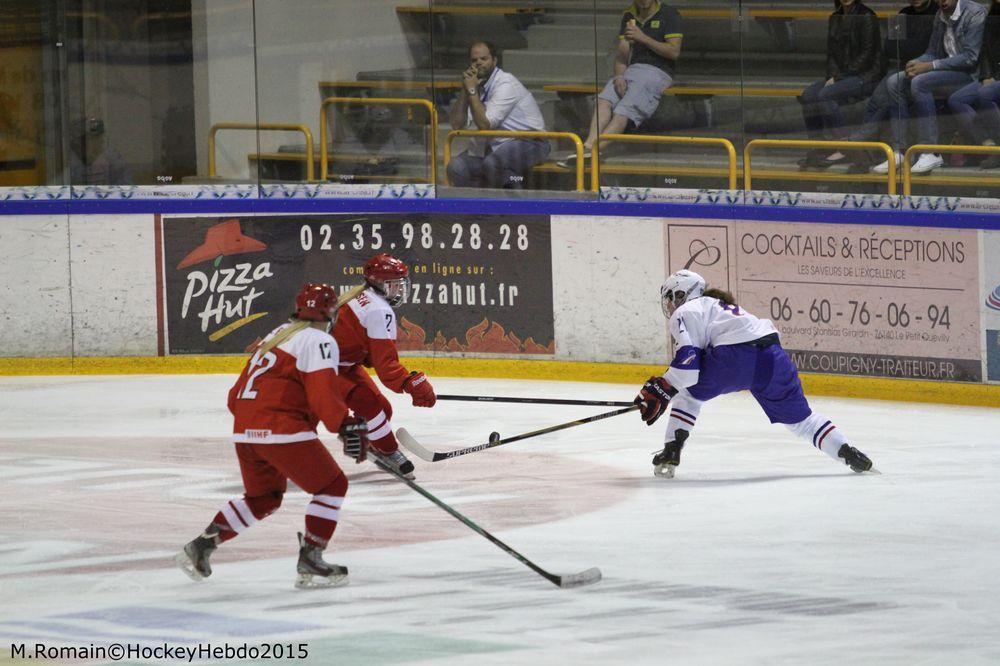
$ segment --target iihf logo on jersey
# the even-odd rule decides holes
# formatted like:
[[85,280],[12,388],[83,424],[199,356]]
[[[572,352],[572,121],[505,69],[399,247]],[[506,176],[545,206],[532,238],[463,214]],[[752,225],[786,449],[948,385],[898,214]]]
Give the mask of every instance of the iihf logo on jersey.
[[985,303],[988,307],[994,310],[1000,311],[1000,284],[991,292],[993,293],[988,294]]
[[[256,285],[259,281],[275,277],[268,261],[255,266],[250,262],[237,263],[233,268],[218,268],[223,257],[262,251],[268,249],[265,243],[243,234],[238,219],[233,218],[222,222],[208,229],[203,243],[186,255],[177,266],[178,270],[207,261],[213,261],[214,270],[210,274],[201,270],[191,270],[186,277],[187,282],[180,317],[186,319],[189,311],[201,309],[196,313],[201,321],[201,332],[207,332],[210,323],[221,324],[226,320],[226,324],[209,335],[209,340],[214,342],[250,322],[267,315],[267,312],[252,313],[253,302],[265,293],[257,290]],[[205,297],[204,305],[195,305],[201,297]]]

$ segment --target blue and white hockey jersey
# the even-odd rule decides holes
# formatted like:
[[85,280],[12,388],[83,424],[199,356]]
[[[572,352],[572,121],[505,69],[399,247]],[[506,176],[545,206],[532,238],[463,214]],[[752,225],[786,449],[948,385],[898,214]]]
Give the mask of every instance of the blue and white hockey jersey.
[[664,376],[671,385],[677,388],[685,388],[697,384],[702,353],[706,348],[738,344],[752,341],[777,332],[772,322],[766,319],[761,319],[743,310],[737,305],[729,305],[713,297],[699,297],[685,303],[675,310],[669,321],[669,329],[675,343],[676,351],[674,358]]

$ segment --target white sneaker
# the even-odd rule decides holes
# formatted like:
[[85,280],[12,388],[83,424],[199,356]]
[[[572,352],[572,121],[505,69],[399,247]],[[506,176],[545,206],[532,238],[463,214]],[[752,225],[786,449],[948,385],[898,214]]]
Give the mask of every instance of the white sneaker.
[[[882,174],[888,174],[888,159],[875,166],[870,169],[871,173]],[[903,154],[899,152],[895,152],[895,162],[897,170],[900,168],[903,160]]]
[[[576,167],[577,154],[574,152],[563,159],[557,162],[557,165],[563,168],[575,169]],[[591,156],[591,150],[585,148],[583,152],[583,157],[584,161],[589,160]]]
[[911,173],[917,173],[917,174],[930,172],[934,169],[943,165],[943,159],[939,154],[923,153],[918,159],[910,168]]

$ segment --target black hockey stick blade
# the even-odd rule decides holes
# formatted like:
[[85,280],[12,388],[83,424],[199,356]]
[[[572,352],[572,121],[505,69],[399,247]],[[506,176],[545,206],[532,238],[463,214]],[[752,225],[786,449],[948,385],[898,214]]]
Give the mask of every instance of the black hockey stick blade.
[[423,460],[430,462],[436,462],[472,453],[541,435],[628,413],[638,409],[637,405],[631,404],[627,407],[529,432],[523,434],[501,439],[491,439],[487,443],[450,451],[432,451],[421,444],[404,428],[399,428],[396,433],[397,439],[402,446]]
[[560,588],[569,588],[585,586],[600,581],[603,576],[597,566],[579,573],[566,575],[553,574],[540,567],[517,551],[441,500],[422,487],[385,464],[377,458],[372,457],[378,467],[388,472],[471,529],[493,543],[498,547],[544,578]]
[[566,399],[520,397],[486,396],[458,395],[438,394],[436,399],[451,401],[489,402],[506,403],[537,404],[563,405],[623,407],[630,406],[633,402],[594,400]]

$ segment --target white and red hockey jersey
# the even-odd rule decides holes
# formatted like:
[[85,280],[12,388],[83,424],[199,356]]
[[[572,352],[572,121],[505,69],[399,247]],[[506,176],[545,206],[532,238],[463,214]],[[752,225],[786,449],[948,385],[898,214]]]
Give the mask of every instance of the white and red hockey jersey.
[[[337,433],[348,410],[336,385],[339,356],[337,343],[329,333],[308,326],[263,355],[258,351],[253,354],[229,393],[228,406],[234,417],[233,441],[260,444],[277,444],[306,441],[317,438],[316,426],[321,421],[330,433]],[[289,325],[285,324],[267,335],[265,342]]]
[[702,352],[707,348],[738,344],[752,341],[777,332],[772,322],[766,319],[761,319],[743,310],[737,305],[729,305],[715,298],[703,296],[686,302],[675,310],[669,321],[669,329],[676,346],[675,356],[664,376],[671,385],[678,388],[692,386],[697,382],[700,371],[700,360]]
[[368,288],[339,311],[338,319],[333,332],[340,350],[340,366],[361,365],[374,368],[382,384],[395,392],[401,392],[403,384],[409,373],[399,360],[396,344],[397,326],[395,313],[387,301],[373,289]]

